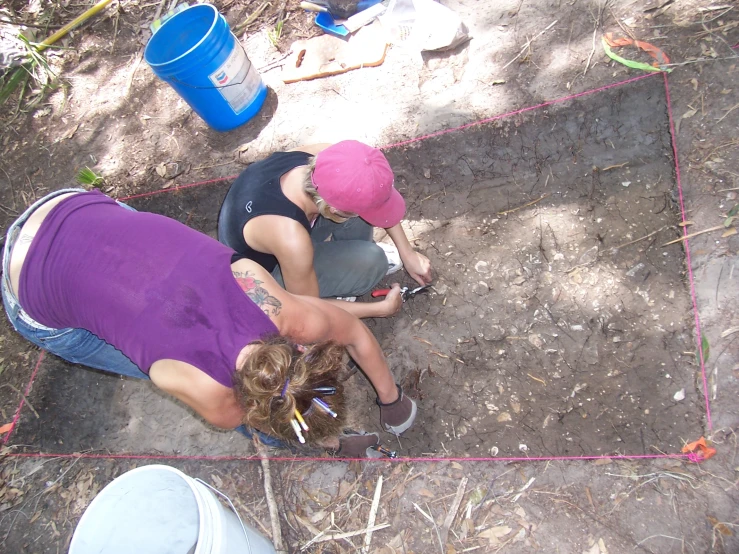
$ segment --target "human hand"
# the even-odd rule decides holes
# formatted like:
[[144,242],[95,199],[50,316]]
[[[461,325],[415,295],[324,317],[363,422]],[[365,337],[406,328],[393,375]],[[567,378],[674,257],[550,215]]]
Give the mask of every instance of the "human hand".
[[394,282],[391,286],[390,292],[386,295],[384,300],[380,302],[381,310],[378,317],[388,317],[397,313],[400,309],[403,303],[400,285]]
[[413,251],[407,258],[402,260],[405,268],[409,275],[421,286],[426,285],[431,283],[432,279],[431,265],[430,261],[427,257],[420,253]]

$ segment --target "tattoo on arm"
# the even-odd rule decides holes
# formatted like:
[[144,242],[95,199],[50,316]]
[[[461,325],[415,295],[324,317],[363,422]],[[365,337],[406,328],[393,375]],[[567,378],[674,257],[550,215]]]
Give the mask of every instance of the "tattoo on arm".
[[18,242],[21,244],[29,244],[33,241],[34,235],[28,234],[27,233],[23,233],[18,237]]
[[251,272],[232,271],[234,278],[240,287],[253,302],[268,316],[274,316],[279,315],[282,305],[280,301],[269,293],[264,287],[260,286],[263,282],[255,278]]

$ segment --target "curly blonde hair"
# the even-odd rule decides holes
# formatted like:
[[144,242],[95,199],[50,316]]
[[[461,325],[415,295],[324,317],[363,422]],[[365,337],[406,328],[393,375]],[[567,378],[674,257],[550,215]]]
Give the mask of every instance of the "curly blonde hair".
[[[277,337],[252,343],[256,346],[235,374],[234,392],[245,413],[244,423],[283,440],[294,443],[298,441],[291,423],[296,409],[300,412],[309,428],[308,432],[303,433],[307,443],[316,443],[324,438],[336,436],[342,429],[346,410],[343,386],[337,379],[337,373],[344,365],[344,348],[332,342],[326,342],[306,347],[302,350],[285,338]],[[316,406],[312,400],[319,397],[339,416],[335,418]],[[336,394],[324,397],[312,389],[326,386],[335,388]]]
[[317,190],[312,181],[312,176],[315,169],[316,161],[316,156],[312,156],[309,160],[308,165],[308,170],[306,173],[303,184],[303,190],[311,199],[315,203],[319,210],[320,215],[336,223],[344,223],[349,219],[357,216],[357,214],[340,210],[336,208],[332,208],[320,195]]

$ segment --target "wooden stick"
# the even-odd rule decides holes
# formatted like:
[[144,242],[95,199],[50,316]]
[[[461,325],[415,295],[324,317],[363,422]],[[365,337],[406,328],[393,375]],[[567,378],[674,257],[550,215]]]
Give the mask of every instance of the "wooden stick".
[[96,4],[85,12],[41,42],[37,47],[37,51],[41,52],[61,38],[74,28],[99,12],[112,2],[112,0],[102,0]]
[[271,476],[269,461],[266,450],[261,442],[255,434],[253,441],[259,455],[263,473],[265,496],[269,511],[272,531],[272,542],[277,552],[287,552],[284,548],[279,518],[279,514],[272,489]]
[[671,245],[672,244],[683,241],[688,239],[705,233],[714,231],[719,230],[724,230],[727,228],[722,225],[721,225],[695,232],[681,237],[672,241],[666,243],[661,246]]
[[300,549],[303,550],[316,543],[321,542],[325,542],[335,540],[339,540],[348,538],[366,533],[369,530],[373,532],[379,530],[392,526],[388,523],[384,523],[366,529],[362,529],[357,531],[337,533],[327,533],[323,532],[312,539]]
[[373,500],[371,507],[364,541],[364,545],[362,550],[363,554],[369,554],[372,535],[372,527],[374,526],[379,505],[382,489],[383,481],[383,477],[381,474],[378,478]]
[[504,215],[509,214],[537,203],[550,195],[549,193],[543,195],[539,198],[535,200],[518,207],[505,211],[497,212],[497,215]]
[[508,62],[502,69],[506,68],[516,60],[528,49],[532,42],[538,38],[558,22],[558,20],[555,20],[542,31],[535,36],[531,39],[527,40],[527,41],[521,49],[518,55]]
[[622,244],[612,248],[612,250],[617,250],[621,248],[649,238],[665,229],[670,226],[664,226],[659,229],[647,235]]
[[442,544],[446,546],[449,532],[458,511],[465,492],[466,485],[468,481],[468,477],[464,477],[461,481],[457,490],[456,494],[446,518],[445,519],[442,527],[441,534]]

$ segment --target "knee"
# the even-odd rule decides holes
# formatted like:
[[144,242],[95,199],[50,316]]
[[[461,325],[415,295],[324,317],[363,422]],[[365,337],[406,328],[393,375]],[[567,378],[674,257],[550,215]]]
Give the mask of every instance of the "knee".
[[388,267],[388,261],[384,252],[380,247],[373,243],[367,243],[364,254],[361,259],[361,271],[366,276],[367,282],[367,292],[381,280],[386,275]]

